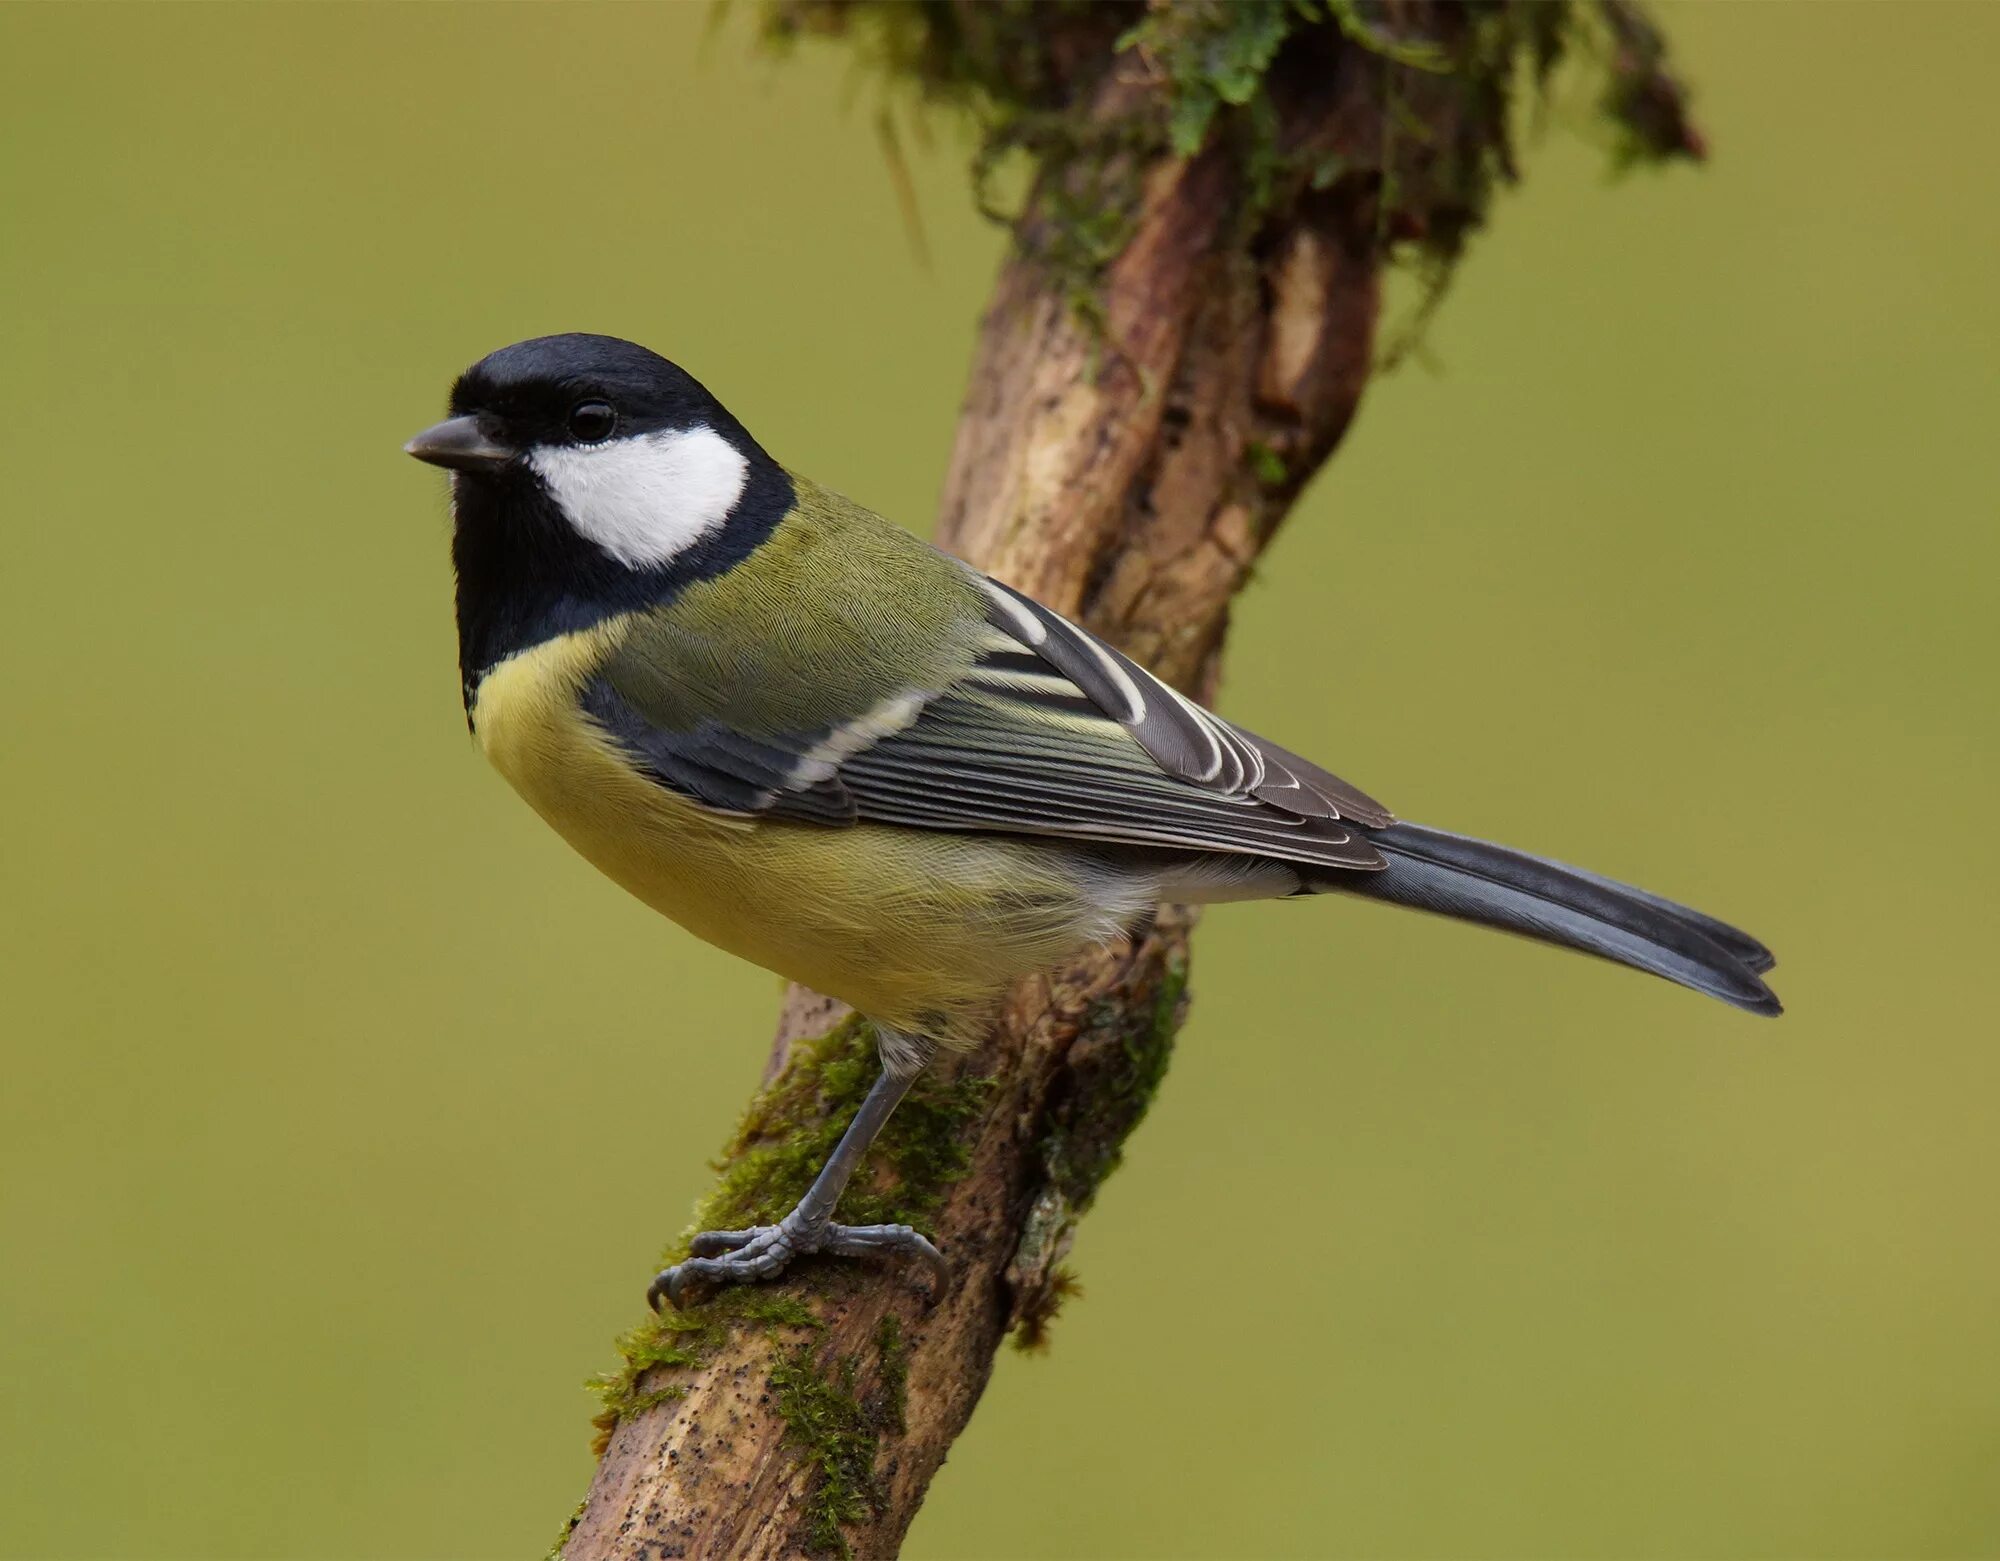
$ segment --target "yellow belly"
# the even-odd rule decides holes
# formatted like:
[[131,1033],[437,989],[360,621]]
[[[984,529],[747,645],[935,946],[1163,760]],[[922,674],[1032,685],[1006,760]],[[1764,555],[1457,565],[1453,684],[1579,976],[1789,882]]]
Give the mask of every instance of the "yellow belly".
[[498,665],[480,683],[472,713],[475,732],[490,761],[557,832],[616,883],[706,941],[831,996],[884,1023],[949,1044],[974,1040],[995,998],[1015,977],[1049,966],[1115,931],[1121,907],[1105,907],[1103,885],[1060,855],[1022,841],[867,825],[843,828],[741,819],[713,813],[640,775],[581,712],[575,696],[617,632],[614,625],[553,640]]

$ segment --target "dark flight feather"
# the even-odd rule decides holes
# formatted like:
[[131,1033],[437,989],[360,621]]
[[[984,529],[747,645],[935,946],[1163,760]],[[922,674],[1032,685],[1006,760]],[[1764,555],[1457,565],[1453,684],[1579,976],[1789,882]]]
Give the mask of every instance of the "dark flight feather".
[[1311,887],[1352,893],[1483,924],[1592,954],[1649,972],[1758,1014],[1777,1015],[1781,1003],[1760,977],[1776,963],[1768,948],[1738,929],[1646,891],[1492,843],[1406,823],[1368,832],[1389,860],[1384,872],[1366,875],[1346,874],[1314,882]]

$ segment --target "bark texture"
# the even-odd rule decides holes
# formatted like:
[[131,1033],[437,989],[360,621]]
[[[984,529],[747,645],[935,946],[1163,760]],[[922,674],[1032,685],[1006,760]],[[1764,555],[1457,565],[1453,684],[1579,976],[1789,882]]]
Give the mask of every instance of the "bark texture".
[[[1056,163],[1045,172],[985,316],[943,500],[938,542],[1087,625],[1197,696],[1211,695],[1231,600],[1297,494],[1347,429],[1374,363],[1383,265],[1394,243],[1428,227],[1460,234],[1478,218],[1463,183],[1384,162],[1394,124],[1416,115],[1425,132],[1412,157],[1505,159],[1504,127],[1479,89],[1428,80],[1329,25],[1288,43],[1266,76],[1271,165],[1290,172],[1252,202],[1242,145],[1217,135],[1193,157],[1160,145],[1117,151],[1088,171]],[[567,1558],[776,1557],[815,1553],[894,1554],[929,1482],[971,1413],[1010,1328],[1034,1340],[1067,1287],[1061,1264],[1074,1226],[1158,1082],[1183,1007],[1189,914],[1169,909],[1143,937],[1022,985],[980,1051],[942,1066],[986,1085],[955,1130],[967,1157],[939,1187],[927,1220],[952,1265],[952,1284],[930,1309],[905,1275],[862,1263],[803,1263],[782,1285],[791,1309],[725,1296],[693,1351],[629,1350],[624,1395],[606,1417],[603,1460],[561,1547]],[[1074,206],[1122,178],[1132,201],[1116,252],[1092,279],[1095,321],[1077,310],[1074,281],[1048,262]],[[1134,47],[1074,93],[1078,123],[1117,126],[1161,89],[1162,63]],[[794,990],[772,1052],[766,1086],[842,1017],[838,1004]],[[1447,7],[1397,7],[1405,34],[1452,42],[1464,18]],[[752,1125],[731,1153],[748,1153],[765,1129]]]

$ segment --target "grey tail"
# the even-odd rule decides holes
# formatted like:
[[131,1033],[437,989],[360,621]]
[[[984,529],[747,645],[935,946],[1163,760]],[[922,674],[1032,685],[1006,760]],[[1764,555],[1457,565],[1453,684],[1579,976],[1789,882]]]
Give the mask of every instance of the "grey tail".
[[1776,963],[1766,946],[1733,927],[1658,896],[1573,867],[1475,839],[1406,823],[1361,830],[1388,860],[1383,871],[1314,875],[1311,890],[1335,889],[1514,932],[1647,971],[1754,1013],[1778,1015],[1782,1005],[1760,976]]

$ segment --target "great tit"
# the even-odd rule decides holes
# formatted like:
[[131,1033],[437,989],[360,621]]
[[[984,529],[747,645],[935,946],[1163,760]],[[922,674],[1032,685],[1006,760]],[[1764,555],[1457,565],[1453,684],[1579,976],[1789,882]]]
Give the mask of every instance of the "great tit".
[[467,720],[487,758],[553,828],[612,880],[706,941],[847,1003],[875,1025],[883,1071],[809,1191],[776,1225],[705,1233],[648,1291],[679,1305],[689,1286],[770,1279],[801,1254],[905,1253],[946,1277],[937,1248],[908,1226],[834,1224],[834,1205],[869,1144],[935,1050],[972,1044],[1010,983],[1121,934],[1160,905],[1346,892],[1498,927],[1648,971],[1758,1014],[1777,1015],[1767,948],[1739,930],[1657,896],[1545,859],[1403,821],[1353,785],[1207,711],[1064,617],[776,462],[705,388],[672,362],[621,338],[567,333],[505,346],[466,370],[450,393],[449,418],[409,441],[408,454],[450,470],[460,667]]

